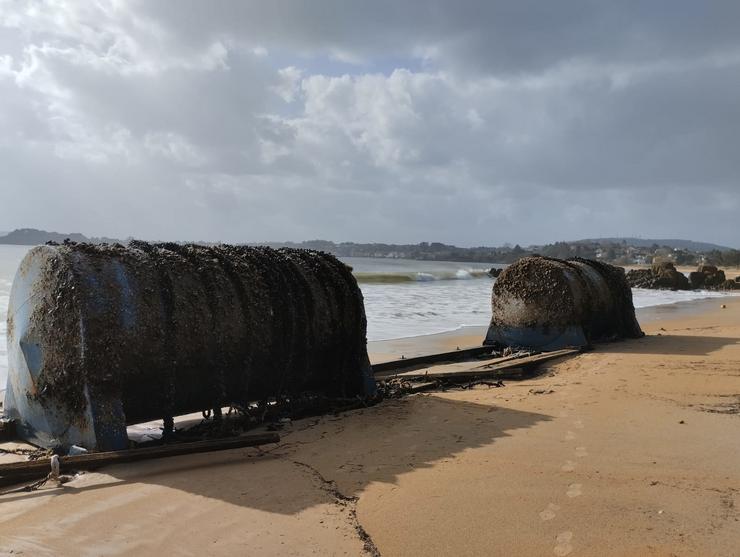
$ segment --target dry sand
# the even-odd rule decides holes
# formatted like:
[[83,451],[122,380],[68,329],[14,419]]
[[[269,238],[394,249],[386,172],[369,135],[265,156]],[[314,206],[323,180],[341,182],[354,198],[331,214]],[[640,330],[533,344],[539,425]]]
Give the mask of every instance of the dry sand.
[[[597,350],[552,364],[536,379],[506,383],[505,387],[416,395],[339,416],[296,421],[285,430],[283,443],[268,453],[246,449],[106,468],[103,472],[85,474],[64,487],[0,496],[0,552],[31,555],[228,555],[360,555],[377,550],[383,555],[574,555],[735,556],[740,549],[740,298],[704,304],[709,311],[650,321],[645,339],[598,346]],[[459,341],[447,336],[441,341],[446,349]]]

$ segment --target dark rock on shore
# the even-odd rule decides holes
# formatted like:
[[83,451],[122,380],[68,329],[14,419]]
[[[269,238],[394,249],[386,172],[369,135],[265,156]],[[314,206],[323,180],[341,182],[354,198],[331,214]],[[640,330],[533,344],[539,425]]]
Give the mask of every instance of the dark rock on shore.
[[631,287],[636,288],[686,290],[692,289],[689,280],[683,273],[676,270],[672,262],[662,262],[654,264],[650,269],[644,269],[632,270],[627,273],[626,278]]
[[689,274],[689,281],[692,289],[699,289],[704,287],[706,274],[698,271],[694,271]]
[[670,262],[655,263],[650,269],[638,269],[629,271],[626,276],[627,280],[631,287],[636,288],[683,290],[699,289],[720,290],[731,290],[740,289],[740,280],[727,280],[724,272],[713,265],[700,265],[696,271],[690,273],[688,278],[682,273],[676,270],[674,264]]
[[740,277],[736,277],[735,281],[728,280],[724,272],[713,265],[700,265],[696,272],[690,273],[690,278],[692,285],[696,284],[695,288],[705,288],[713,290],[733,290],[740,289]]
[[713,288],[719,290],[740,290],[740,281],[734,280],[736,281],[730,280],[725,280],[724,282]]
[[654,288],[654,278],[655,278],[651,269],[632,269],[625,275],[629,285],[633,288]]
[[724,271],[718,270],[716,266],[710,265],[700,265],[697,270],[704,275],[704,287],[708,288],[719,287],[726,282],[726,277]]

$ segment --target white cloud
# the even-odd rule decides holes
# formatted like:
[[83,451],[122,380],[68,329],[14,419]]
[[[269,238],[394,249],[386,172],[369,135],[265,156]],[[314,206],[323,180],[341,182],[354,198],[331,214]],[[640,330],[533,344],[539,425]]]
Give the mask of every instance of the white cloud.
[[[441,1],[424,11],[399,3],[344,3],[329,10],[320,3],[224,2],[217,10],[204,3],[94,2],[0,2],[0,161],[6,169],[0,181],[3,195],[18,200],[10,226],[35,225],[121,236],[216,239],[238,241],[315,237],[393,241],[442,240],[465,244],[520,243],[603,235],[688,235],[687,219],[704,219],[696,238],[737,244],[734,214],[716,208],[739,206],[740,167],[735,152],[740,135],[737,121],[740,51],[732,12],[712,14],[712,33],[693,27],[694,7],[664,11],[645,5],[638,14],[589,4],[575,17],[565,6],[523,5],[498,13],[495,2],[455,6]],[[550,23],[546,36],[531,31],[545,11]],[[618,22],[606,34],[604,21]],[[104,218],[111,206],[118,218]]]
[[300,92],[300,82],[303,72],[294,66],[289,66],[278,70],[279,83],[271,88],[275,92],[287,103],[293,102]]
[[186,168],[202,166],[206,161],[206,157],[186,138],[178,134],[170,132],[155,132],[151,133],[147,133],[144,138],[144,145],[147,150],[154,155],[161,157],[174,163],[179,164]]

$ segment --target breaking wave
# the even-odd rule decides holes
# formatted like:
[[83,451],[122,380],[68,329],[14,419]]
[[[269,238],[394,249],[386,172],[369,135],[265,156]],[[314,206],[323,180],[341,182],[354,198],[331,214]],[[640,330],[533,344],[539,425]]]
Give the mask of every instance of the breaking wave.
[[480,269],[459,269],[455,271],[408,272],[355,272],[354,275],[358,283],[362,283],[389,284],[440,281],[455,280],[467,280],[485,278],[489,278],[488,272]]

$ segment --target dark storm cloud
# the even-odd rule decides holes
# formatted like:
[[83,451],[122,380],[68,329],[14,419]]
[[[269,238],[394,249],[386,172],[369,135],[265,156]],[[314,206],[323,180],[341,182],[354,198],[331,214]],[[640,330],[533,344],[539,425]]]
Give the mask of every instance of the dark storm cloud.
[[737,3],[653,2],[200,2],[95,3],[0,2],[0,62],[2,194],[14,207],[3,227],[34,226],[109,235],[239,241],[316,238],[391,241],[441,240],[463,244],[527,243],[599,235],[685,236],[737,245],[740,169],[735,152],[740,139],[740,7]]
[[309,52],[334,49],[363,58],[373,58],[388,52],[395,52],[410,57],[426,51],[433,59],[448,62],[453,67],[470,66],[493,72],[509,71],[514,72],[538,71],[569,58],[608,61],[635,61],[693,56],[737,46],[737,26],[740,21],[740,6],[735,2],[647,2],[633,1],[617,2],[586,0],[563,2],[519,1],[515,2],[459,1],[398,2],[393,0],[370,2],[323,1],[223,2],[212,4],[188,0],[175,11],[169,3],[145,3],[144,8],[182,41],[206,41],[226,36]]

